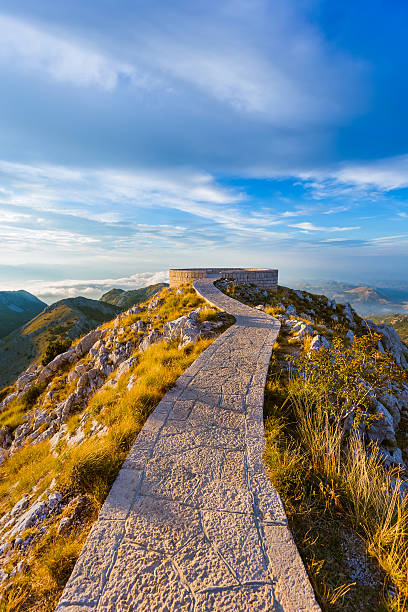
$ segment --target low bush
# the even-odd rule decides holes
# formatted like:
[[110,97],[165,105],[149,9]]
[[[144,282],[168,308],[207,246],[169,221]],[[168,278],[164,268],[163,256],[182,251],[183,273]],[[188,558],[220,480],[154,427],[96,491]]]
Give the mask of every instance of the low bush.
[[72,341],[68,338],[60,338],[50,342],[47,347],[45,351],[41,362],[44,367],[49,363],[58,355],[66,351],[71,347]]
[[207,307],[209,308],[205,308],[199,312],[198,319],[198,323],[202,323],[206,321],[216,321],[219,315],[218,311],[213,308]]

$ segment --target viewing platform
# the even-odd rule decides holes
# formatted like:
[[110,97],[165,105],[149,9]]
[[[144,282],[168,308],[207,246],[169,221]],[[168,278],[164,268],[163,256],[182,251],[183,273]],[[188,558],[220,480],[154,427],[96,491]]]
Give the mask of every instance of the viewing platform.
[[278,283],[278,270],[265,268],[193,268],[189,269],[169,269],[170,287],[176,287],[183,283],[199,280],[204,278],[219,277],[235,280],[240,283],[252,283],[261,288],[269,290],[276,291]]

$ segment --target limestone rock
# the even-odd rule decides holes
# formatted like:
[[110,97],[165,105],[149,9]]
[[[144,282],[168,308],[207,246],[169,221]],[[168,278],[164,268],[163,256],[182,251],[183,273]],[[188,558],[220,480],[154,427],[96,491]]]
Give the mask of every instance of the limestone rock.
[[354,312],[350,304],[348,303],[344,306],[343,313],[345,317],[349,323],[350,327],[355,328],[356,326],[354,319]]
[[330,348],[330,342],[322,335],[318,335],[314,336],[310,345],[309,350],[317,350],[324,347],[325,348]]
[[381,412],[384,416],[379,420],[374,422],[369,428],[367,432],[368,438],[372,441],[381,444],[385,441],[390,445],[394,447],[397,446],[394,425],[394,421],[392,416],[385,406],[373,398],[374,413],[379,415]]
[[348,330],[348,332],[346,334],[346,339],[351,345],[352,343],[353,345],[355,338],[354,334],[352,330]]
[[310,325],[303,322],[304,321],[300,321],[297,323],[292,328],[292,332],[296,334],[296,335],[300,340],[304,340],[307,336],[311,336],[313,333],[313,329]]
[[149,347],[158,342],[162,340],[163,338],[158,330],[153,330],[150,332],[144,337],[139,346],[139,351],[143,352],[149,348]]
[[296,307],[293,305],[289,305],[286,309],[286,314],[289,316],[296,316]]
[[408,348],[401,340],[397,332],[389,325],[382,324],[377,326],[378,332],[382,334],[381,344],[384,348],[395,360],[399,364],[404,368],[408,370]]

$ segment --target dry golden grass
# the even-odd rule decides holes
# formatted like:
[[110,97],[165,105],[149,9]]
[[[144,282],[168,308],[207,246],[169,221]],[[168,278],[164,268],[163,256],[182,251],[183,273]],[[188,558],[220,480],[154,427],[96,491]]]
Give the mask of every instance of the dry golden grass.
[[[147,417],[163,396],[173,385],[183,372],[212,341],[203,340],[182,349],[163,343],[151,347],[139,356],[138,361],[132,373],[137,378],[134,387],[128,392],[127,387],[130,374],[124,375],[117,386],[100,391],[90,401],[88,409],[106,428],[106,432],[102,437],[90,436],[79,445],[71,447],[61,445],[58,458],[50,453],[48,441],[21,449],[1,467],[0,495],[2,511],[9,510],[24,492],[31,491],[34,485],[40,484],[37,491],[38,496],[47,488],[54,477],[57,481],[57,488],[68,498],[78,495],[86,495],[92,500],[95,508],[92,520],[94,520],[131,446]],[[84,522],[81,530],[70,536],[56,536],[56,527],[62,515],[57,515],[47,526],[47,537],[35,539],[30,555],[30,565],[26,572],[15,578],[3,594],[3,610],[50,611],[54,609],[60,593],[79,554],[91,524],[90,520]],[[78,415],[74,415],[67,424],[72,434],[79,422]],[[20,559],[17,554],[14,564]]]
[[[282,495],[295,537],[323,610],[355,610],[365,605],[367,609],[403,611],[407,609],[408,593],[408,503],[401,494],[400,482],[395,471],[384,466],[376,446],[367,447],[361,437],[354,432],[344,438],[340,429],[330,421],[320,396],[302,379],[280,382],[273,376],[268,383],[266,410],[266,431],[267,445],[265,457],[273,482]],[[355,536],[361,541],[361,554],[375,559],[382,571],[371,568],[378,586],[369,589],[364,583],[354,583],[348,575],[348,561],[344,557],[344,541]],[[391,582],[397,590],[395,597],[386,590]],[[339,532],[345,529],[343,540],[339,542]]]

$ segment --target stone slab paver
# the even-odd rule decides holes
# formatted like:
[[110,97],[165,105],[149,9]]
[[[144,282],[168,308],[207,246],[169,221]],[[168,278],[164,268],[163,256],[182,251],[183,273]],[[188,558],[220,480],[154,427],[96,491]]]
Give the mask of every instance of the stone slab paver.
[[311,612],[320,610],[288,527],[283,505],[265,470],[263,455],[265,445],[263,422],[264,388],[272,349],[279,331],[279,322],[263,312],[248,307],[221,293],[213,284],[214,279],[202,279],[194,282],[195,290],[210,303],[235,316],[236,322],[207,349],[178,380],[176,385],[162,400],[149,418],[134,444],[90,534],[57,607],[58,612],[94,610],[99,612],[162,611],[198,612],[211,611],[247,611]]

